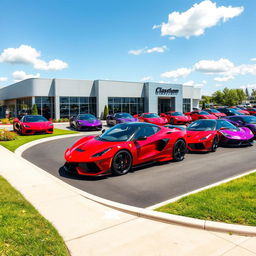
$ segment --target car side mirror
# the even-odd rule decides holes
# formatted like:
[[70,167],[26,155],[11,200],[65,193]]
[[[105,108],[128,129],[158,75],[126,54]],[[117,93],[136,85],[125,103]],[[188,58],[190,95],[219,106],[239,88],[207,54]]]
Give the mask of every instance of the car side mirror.
[[100,132],[102,132],[102,134],[107,130],[104,129]]
[[136,139],[138,141],[143,141],[147,139],[147,136],[141,136]]

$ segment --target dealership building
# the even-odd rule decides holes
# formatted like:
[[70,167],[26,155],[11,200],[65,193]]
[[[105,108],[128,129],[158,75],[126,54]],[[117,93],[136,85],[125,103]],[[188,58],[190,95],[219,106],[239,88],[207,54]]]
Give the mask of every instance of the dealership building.
[[128,112],[132,114],[147,112],[161,113],[172,110],[186,112],[198,107],[201,96],[201,89],[189,85],[148,82],[131,82],[104,80],[86,80],[54,79],[31,78],[5,87],[0,90],[0,115],[4,115],[6,109],[10,110],[13,116],[17,116],[23,111],[30,111],[33,105],[37,104],[38,112],[48,118],[66,118],[81,113],[91,113],[100,118],[103,116],[104,108],[107,104],[110,113],[123,112]]

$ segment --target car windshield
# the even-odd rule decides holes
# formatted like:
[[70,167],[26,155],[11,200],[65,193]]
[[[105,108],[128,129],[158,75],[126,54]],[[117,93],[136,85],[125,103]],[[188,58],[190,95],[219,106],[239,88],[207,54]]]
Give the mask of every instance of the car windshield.
[[173,116],[184,116],[184,114],[180,112],[174,112],[170,114]]
[[204,111],[197,112],[201,115],[209,115],[209,113],[205,111]]
[[48,121],[45,117],[41,116],[25,116],[23,120],[23,122],[27,122],[25,123],[32,122],[46,122]]
[[80,115],[76,118],[79,120],[95,120],[96,118],[94,115],[90,114],[84,114]]
[[220,128],[230,129],[228,130],[238,131],[239,129],[239,128],[229,122],[225,120],[218,119],[217,121],[216,119],[217,125],[217,130],[222,129]]
[[213,109],[208,110],[212,113],[220,113],[218,110],[214,109]]
[[127,113],[119,113],[115,114],[115,117],[118,118],[133,118],[133,116],[131,114]]
[[145,118],[159,118],[159,115],[158,115],[154,113],[151,113],[147,114],[143,114],[142,116]]
[[200,120],[196,121],[189,125],[187,129],[189,131],[208,131],[215,130],[216,128],[216,121],[214,120]]
[[240,113],[236,110],[232,108],[228,109],[231,110],[229,111],[235,114],[240,115],[242,114]]
[[127,141],[131,139],[138,128],[138,126],[127,124],[123,123],[125,124],[120,124],[116,125],[103,133],[103,134],[96,139],[103,141],[116,142]]
[[243,121],[246,123],[256,124],[256,116],[246,116],[242,117]]

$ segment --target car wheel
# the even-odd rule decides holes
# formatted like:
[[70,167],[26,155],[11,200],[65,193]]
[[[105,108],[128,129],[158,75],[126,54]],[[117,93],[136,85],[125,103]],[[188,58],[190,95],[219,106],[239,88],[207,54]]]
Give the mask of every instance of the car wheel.
[[218,147],[218,140],[217,136],[215,136],[212,143],[211,152],[216,152],[216,151]]
[[130,153],[128,151],[124,150],[120,150],[120,151],[116,153],[112,160],[112,164],[111,169],[113,174],[116,175],[123,175],[127,173],[128,173],[132,166],[132,157]]
[[178,139],[174,145],[173,150],[173,161],[177,162],[180,161],[184,160],[186,152],[187,152],[186,144],[184,140],[180,139],[179,140]]

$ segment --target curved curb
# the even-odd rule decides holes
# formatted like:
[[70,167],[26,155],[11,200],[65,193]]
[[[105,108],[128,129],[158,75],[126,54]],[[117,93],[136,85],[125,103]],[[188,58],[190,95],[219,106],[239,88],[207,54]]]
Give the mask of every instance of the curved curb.
[[[256,236],[256,227],[234,224],[229,224],[221,222],[217,222],[204,220],[176,215],[154,211],[149,208],[145,209],[119,203],[99,197],[83,191],[68,184],[35,165],[30,162],[22,157],[22,153],[27,149],[35,145],[45,142],[57,139],[61,139],[63,138],[81,136],[81,134],[74,134],[68,135],[59,136],[37,140],[23,145],[16,150],[15,153],[19,158],[31,165],[38,171],[50,177],[58,183],[70,190],[77,193],[85,198],[109,207],[140,217],[162,222],[170,224],[175,224],[211,231],[224,232],[237,234],[241,235],[252,236]],[[249,173],[244,174],[239,176],[244,176],[248,174]],[[256,170],[250,171],[255,172]],[[182,196],[178,197],[181,198]]]

